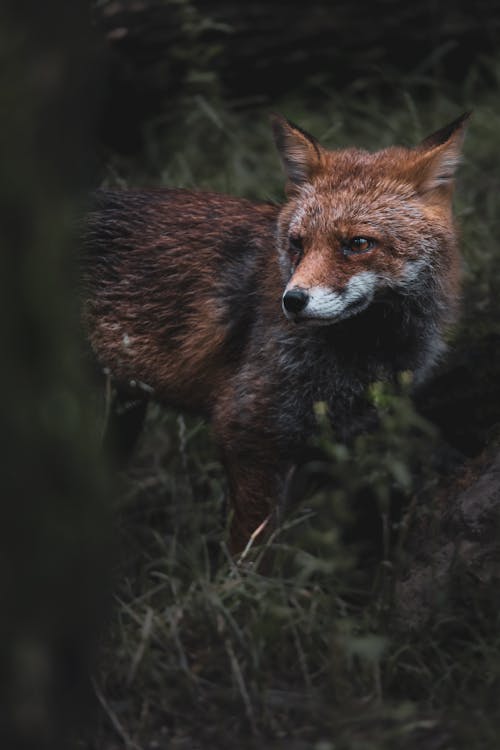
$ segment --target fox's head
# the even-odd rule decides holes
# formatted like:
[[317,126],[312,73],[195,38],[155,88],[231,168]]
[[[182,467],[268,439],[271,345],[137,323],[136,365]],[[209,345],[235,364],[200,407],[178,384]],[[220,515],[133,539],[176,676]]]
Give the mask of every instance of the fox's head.
[[323,148],[315,138],[280,116],[273,116],[272,122],[276,143],[286,171],[288,200],[280,213],[278,233],[280,258],[286,284],[282,302],[285,315],[293,321],[329,325],[360,313],[389,292],[416,297],[428,288],[439,289],[443,307],[452,306],[458,291],[459,261],[451,208],[453,179],[459,159],[468,113],[427,138],[415,148],[392,147],[373,153],[356,149],[330,151]]

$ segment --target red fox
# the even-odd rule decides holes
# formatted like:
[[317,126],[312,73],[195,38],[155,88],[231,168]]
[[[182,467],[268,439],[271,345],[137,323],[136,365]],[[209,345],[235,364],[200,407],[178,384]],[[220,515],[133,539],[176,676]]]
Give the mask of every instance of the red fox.
[[367,407],[364,392],[374,380],[392,381],[401,370],[412,370],[417,383],[425,377],[443,350],[442,333],[455,317],[459,292],[459,257],[452,215],[452,189],[468,113],[412,148],[392,147],[373,153],[358,149],[326,150],[314,137],[281,116],[273,116],[273,132],[286,175],[286,203],[278,205],[205,192],[174,189],[100,191],[89,216],[82,261],[83,283],[83,320],[98,363],[110,371],[118,390],[136,384],[137,394],[208,416],[227,471],[233,516],[230,544],[234,554],[243,549],[253,531],[280,506],[287,476],[315,428],[314,403],[324,401],[337,434],[346,438],[360,425]]

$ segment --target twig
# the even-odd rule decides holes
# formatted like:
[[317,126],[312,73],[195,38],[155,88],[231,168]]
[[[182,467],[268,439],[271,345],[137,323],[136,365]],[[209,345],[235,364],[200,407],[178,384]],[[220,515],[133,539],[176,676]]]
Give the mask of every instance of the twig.
[[270,513],[265,520],[252,532],[250,538],[241,554],[238,559],[237,564],[240,565],[244,560],[247,556],[254,543],[256,538],[261,534],[267,525],[271,517]]

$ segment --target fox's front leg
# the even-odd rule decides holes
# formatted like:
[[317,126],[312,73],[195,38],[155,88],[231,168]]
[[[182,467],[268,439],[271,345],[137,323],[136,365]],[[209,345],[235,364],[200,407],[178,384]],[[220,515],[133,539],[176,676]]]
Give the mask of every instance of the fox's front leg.
[[215,437],[221,451],[228,482],[229,508],[232,514],[229,545],[232,554],[237,555],[242,552],[253,537],[256,544],[261,544],[280,523],[285,505],[287,482],[291,464],[285,442],[280,436],[276,418],[276,405],[266,389],[266,381],[252,374],[250,386],[247,379],[231,381],[220,394],[212,414],[212,425]]
[[268,453],[260,451],[243,455],[238,451],[225,451],[224,462],[229,483],[229,502],[232,513],[229,544],[231,553],[236,555],[242,552],[253,537],[258,545],[279,525],[284,506],[287,474],[286,468],[272,454],[272,450]]

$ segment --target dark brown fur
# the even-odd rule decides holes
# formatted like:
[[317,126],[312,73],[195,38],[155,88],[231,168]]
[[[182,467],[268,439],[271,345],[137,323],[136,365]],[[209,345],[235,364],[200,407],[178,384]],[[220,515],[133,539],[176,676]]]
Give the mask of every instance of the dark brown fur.
[[[215,194],[180,190],[101,191],[89,219],[82,262],[83,286],[83,318],[93,350],[102,367],[110,370],[118,388],[129,388],[132,381],[156,399],[209,417],[227,469],[234,517],[231,544],[233,551],[240,550],[254,530],[280,502],[286,476],[314,427],[313,404],[325,400],[339,436],[349,435],[361,422],[366,409],[363,394],[373,379],[391,380],[403,368],[425,373],[440,347],[440,332],[453,316],[458,292],[458,258],[450,208],[451,180],[443,171],[457,151],[461,121],[448,132],[442,131],[416,149],[391,149],[373,154],[352,150],[328,152],[301,130],[279,118],[275,122],[276,138],[288,175],[289,200],[283,207]],[[361,268],[389,281],[364,312],[319,328],[286,320],[281,308],[284,288],[321,285],[340,292]],[[346,258],[340,252],[346,237],[367,236],[378,238],[377,252]],[[292,226],[303,238],[304,254],[295,268],[287,251]],[[406,262],[426,259],[414,282],[404,278]]]

